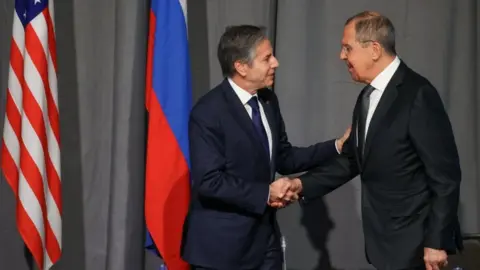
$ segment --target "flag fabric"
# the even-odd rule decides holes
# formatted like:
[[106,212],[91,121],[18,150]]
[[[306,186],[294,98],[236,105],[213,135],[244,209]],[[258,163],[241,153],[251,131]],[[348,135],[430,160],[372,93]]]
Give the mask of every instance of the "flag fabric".
[[191,83],[186,17],[186,0],[152,0],[150,12],[146,86],[146,108],[148,112],[148,126],[145,195],[145,218],[147,229],[147,238],[146,245],[153,246],[165,262],[169,270],[178,270],[189,269],[188,264],[181,259],[180,253],[183,225],[188,210],[190,198],[190,182],[188,136],[188,119],[191,106]]
[[54,27],[54,7],[53,0],[15,0],[15,5],[11,47],[5,119],[1,151],[1,167],[7,181],[16,195],[16,220],[19,232],[26,246],[40,269],[48,269],[59,260],[61,254],[62,222],[61,180],[60,173],[60,135],[57,90],[57,80],[56,45]]

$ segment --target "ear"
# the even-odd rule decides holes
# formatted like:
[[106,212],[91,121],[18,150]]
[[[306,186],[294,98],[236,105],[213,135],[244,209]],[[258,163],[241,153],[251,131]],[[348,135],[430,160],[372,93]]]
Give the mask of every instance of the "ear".
[[376,61],[381,57],[383,53],[383,49],[381,45],[377,42],[374,42],[371,44],[372,48],[372,58],[375,62]]
[[235,61],[234,66],[238,74],[242,76],[243,77],[245,77],[247,74],[247,69],[246,71],[247,65],[246,63],[243,63],[239,61]]

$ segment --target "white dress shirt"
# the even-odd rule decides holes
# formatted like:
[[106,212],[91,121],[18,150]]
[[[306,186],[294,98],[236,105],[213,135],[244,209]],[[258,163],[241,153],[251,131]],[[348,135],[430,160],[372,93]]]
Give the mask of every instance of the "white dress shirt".
[[[257,96],[257,98],[258,98],[257,94],[253,95],[252,95],[248,92],[240,87],[236,84],[229,78],[228,79],[228,80],[230,84],[244,106],[251,119],[252,117],[252,109],[248,102],[253,96]],[[269,147],[269,154],[271,160],[272,152],[272,137],[271,130],[269,126],[268,121],[261,102],[259,101],[259,105],[261,117],[261,119],[267,135]]]
[[376,89],[370,94],[369,109],[367,115],[366,122],[365,131],[365,141],[367,136],[370,123],[373,115],[380,100],[382,95],[391,79],[401,63],[399,57],[398,59],[398,55],[380,74],[376,76],[374,80],[369,84]]

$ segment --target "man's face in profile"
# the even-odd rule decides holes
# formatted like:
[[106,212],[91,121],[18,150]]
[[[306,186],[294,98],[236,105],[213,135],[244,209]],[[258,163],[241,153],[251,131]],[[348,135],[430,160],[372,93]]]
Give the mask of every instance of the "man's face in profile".
[[274,81],[274,76],[275,70],[279,65],[278,61],[273,54],[273,49],[269,40],[265,39],[257,45],[255,52],[255,56],[252,62],[245,68],[246,74],[245,79],[253,85],[255,85],[258,89],[272,86]]
[[342,42],[342,47],[340,55],[340,59],[345,61],[349,72],[353,80],[359,82],[365,82],[368,74],[368,71],[373,64],[370,41],[360,42],[356,39],[355,21],[352,21],[344,27]]

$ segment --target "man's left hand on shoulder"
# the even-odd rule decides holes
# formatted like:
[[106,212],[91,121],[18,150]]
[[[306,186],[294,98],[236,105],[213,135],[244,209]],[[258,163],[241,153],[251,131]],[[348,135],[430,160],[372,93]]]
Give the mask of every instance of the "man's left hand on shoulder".
[[349,126],[343,135],[343,136],[335,141],[335,144],[337,151],[339,154],[342,153],[343,146],[347,139],[349,138],[351,130],[351,126],[350,128]]

